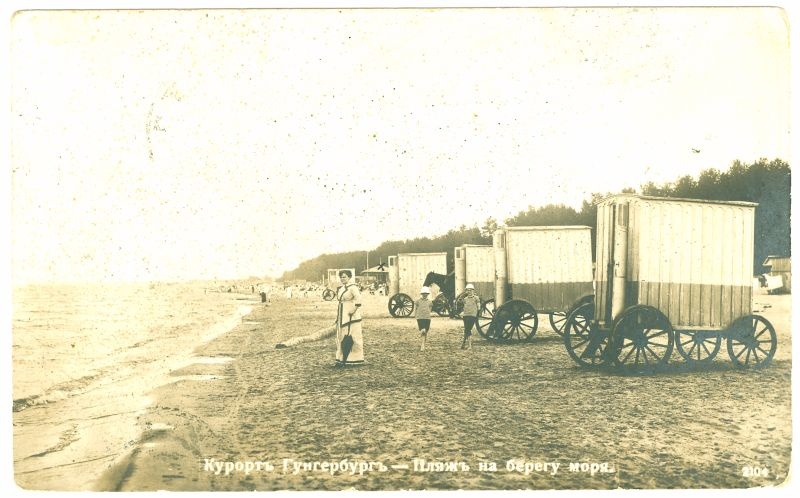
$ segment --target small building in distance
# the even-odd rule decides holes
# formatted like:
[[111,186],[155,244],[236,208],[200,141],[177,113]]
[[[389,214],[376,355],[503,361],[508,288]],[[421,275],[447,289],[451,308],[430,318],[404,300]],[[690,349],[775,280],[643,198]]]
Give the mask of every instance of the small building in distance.
[[791,261],[790,256],[781,256],[769,255],[762,264],[762,265],[769,268],[769,275],[779,277],[781,278],[783,287],[782,292],[791,293]]
[[381,264],[365,270],[360,273],[361,276],[365,278],[365,280],[371,283],[382,284],[387,283],[388,279],[388,263],[381,263]]

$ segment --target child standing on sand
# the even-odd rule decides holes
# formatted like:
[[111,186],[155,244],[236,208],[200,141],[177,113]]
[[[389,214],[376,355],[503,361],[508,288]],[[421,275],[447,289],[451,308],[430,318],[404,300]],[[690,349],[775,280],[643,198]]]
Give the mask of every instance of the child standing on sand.
[[432,302],[428,298],[431,290],[427,287],[423,286],[420,292],[421,296],[422,297],[415,302],[415,317],[417,321],[422,340],[420,352],[425,350],[427,335],[430,328],[431,318],[431,312]]
[[464,325],[464,335],[461,347],[461,349],[471,349],[472,343],[472,329],[476,323],[481,305],[480,299],[475,292],[473,284],[467,284],[465,289],[466,295],[463,299],[464,308],[463,306],[462,316]]

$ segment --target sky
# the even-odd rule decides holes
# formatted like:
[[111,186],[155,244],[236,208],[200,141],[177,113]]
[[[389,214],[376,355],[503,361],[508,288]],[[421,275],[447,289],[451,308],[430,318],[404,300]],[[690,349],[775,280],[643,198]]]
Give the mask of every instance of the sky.
[[734,160],[781,159],[790,163],[790,61],[788,21],[781,8],[740,8],[482,9],[32,11],[17,13],[10,25],[11,283],[207,279],[278,275],[319,254],[372,249],[384,241],[438,235],[464,224],[471,227],[492,216],[500,221],[530,207],[559,202],[578,208],[594,192],[610,192],[652,181],[665,182],[709,168],[726,169]]

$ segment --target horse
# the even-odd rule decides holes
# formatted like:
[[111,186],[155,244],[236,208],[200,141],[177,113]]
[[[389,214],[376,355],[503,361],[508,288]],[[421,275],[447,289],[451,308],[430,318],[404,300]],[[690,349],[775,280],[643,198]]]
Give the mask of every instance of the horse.
[[433,272],[428,272],[424,281],[423,286],[429,287],[432,284],[436,284],[441,292],[452,301],[455,297],[455,273],[453,272],[446,275]]

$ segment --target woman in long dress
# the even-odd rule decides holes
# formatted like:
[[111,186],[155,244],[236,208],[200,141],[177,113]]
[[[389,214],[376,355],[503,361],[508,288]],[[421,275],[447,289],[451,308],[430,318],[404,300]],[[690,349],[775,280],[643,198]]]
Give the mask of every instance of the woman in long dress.
[[[337,290],[338,308],[336,324],[336,341],[337,345],[336,358],[336,366],[364,365],[364,353],[362,329],[361,300],[359,288],[355,283],[350,283],[353,274],[348,270],[343,270],[338,273],[342,284]],[[350,334],[353,340],[352,348],[345,358],[341,347],[343,336]]]

